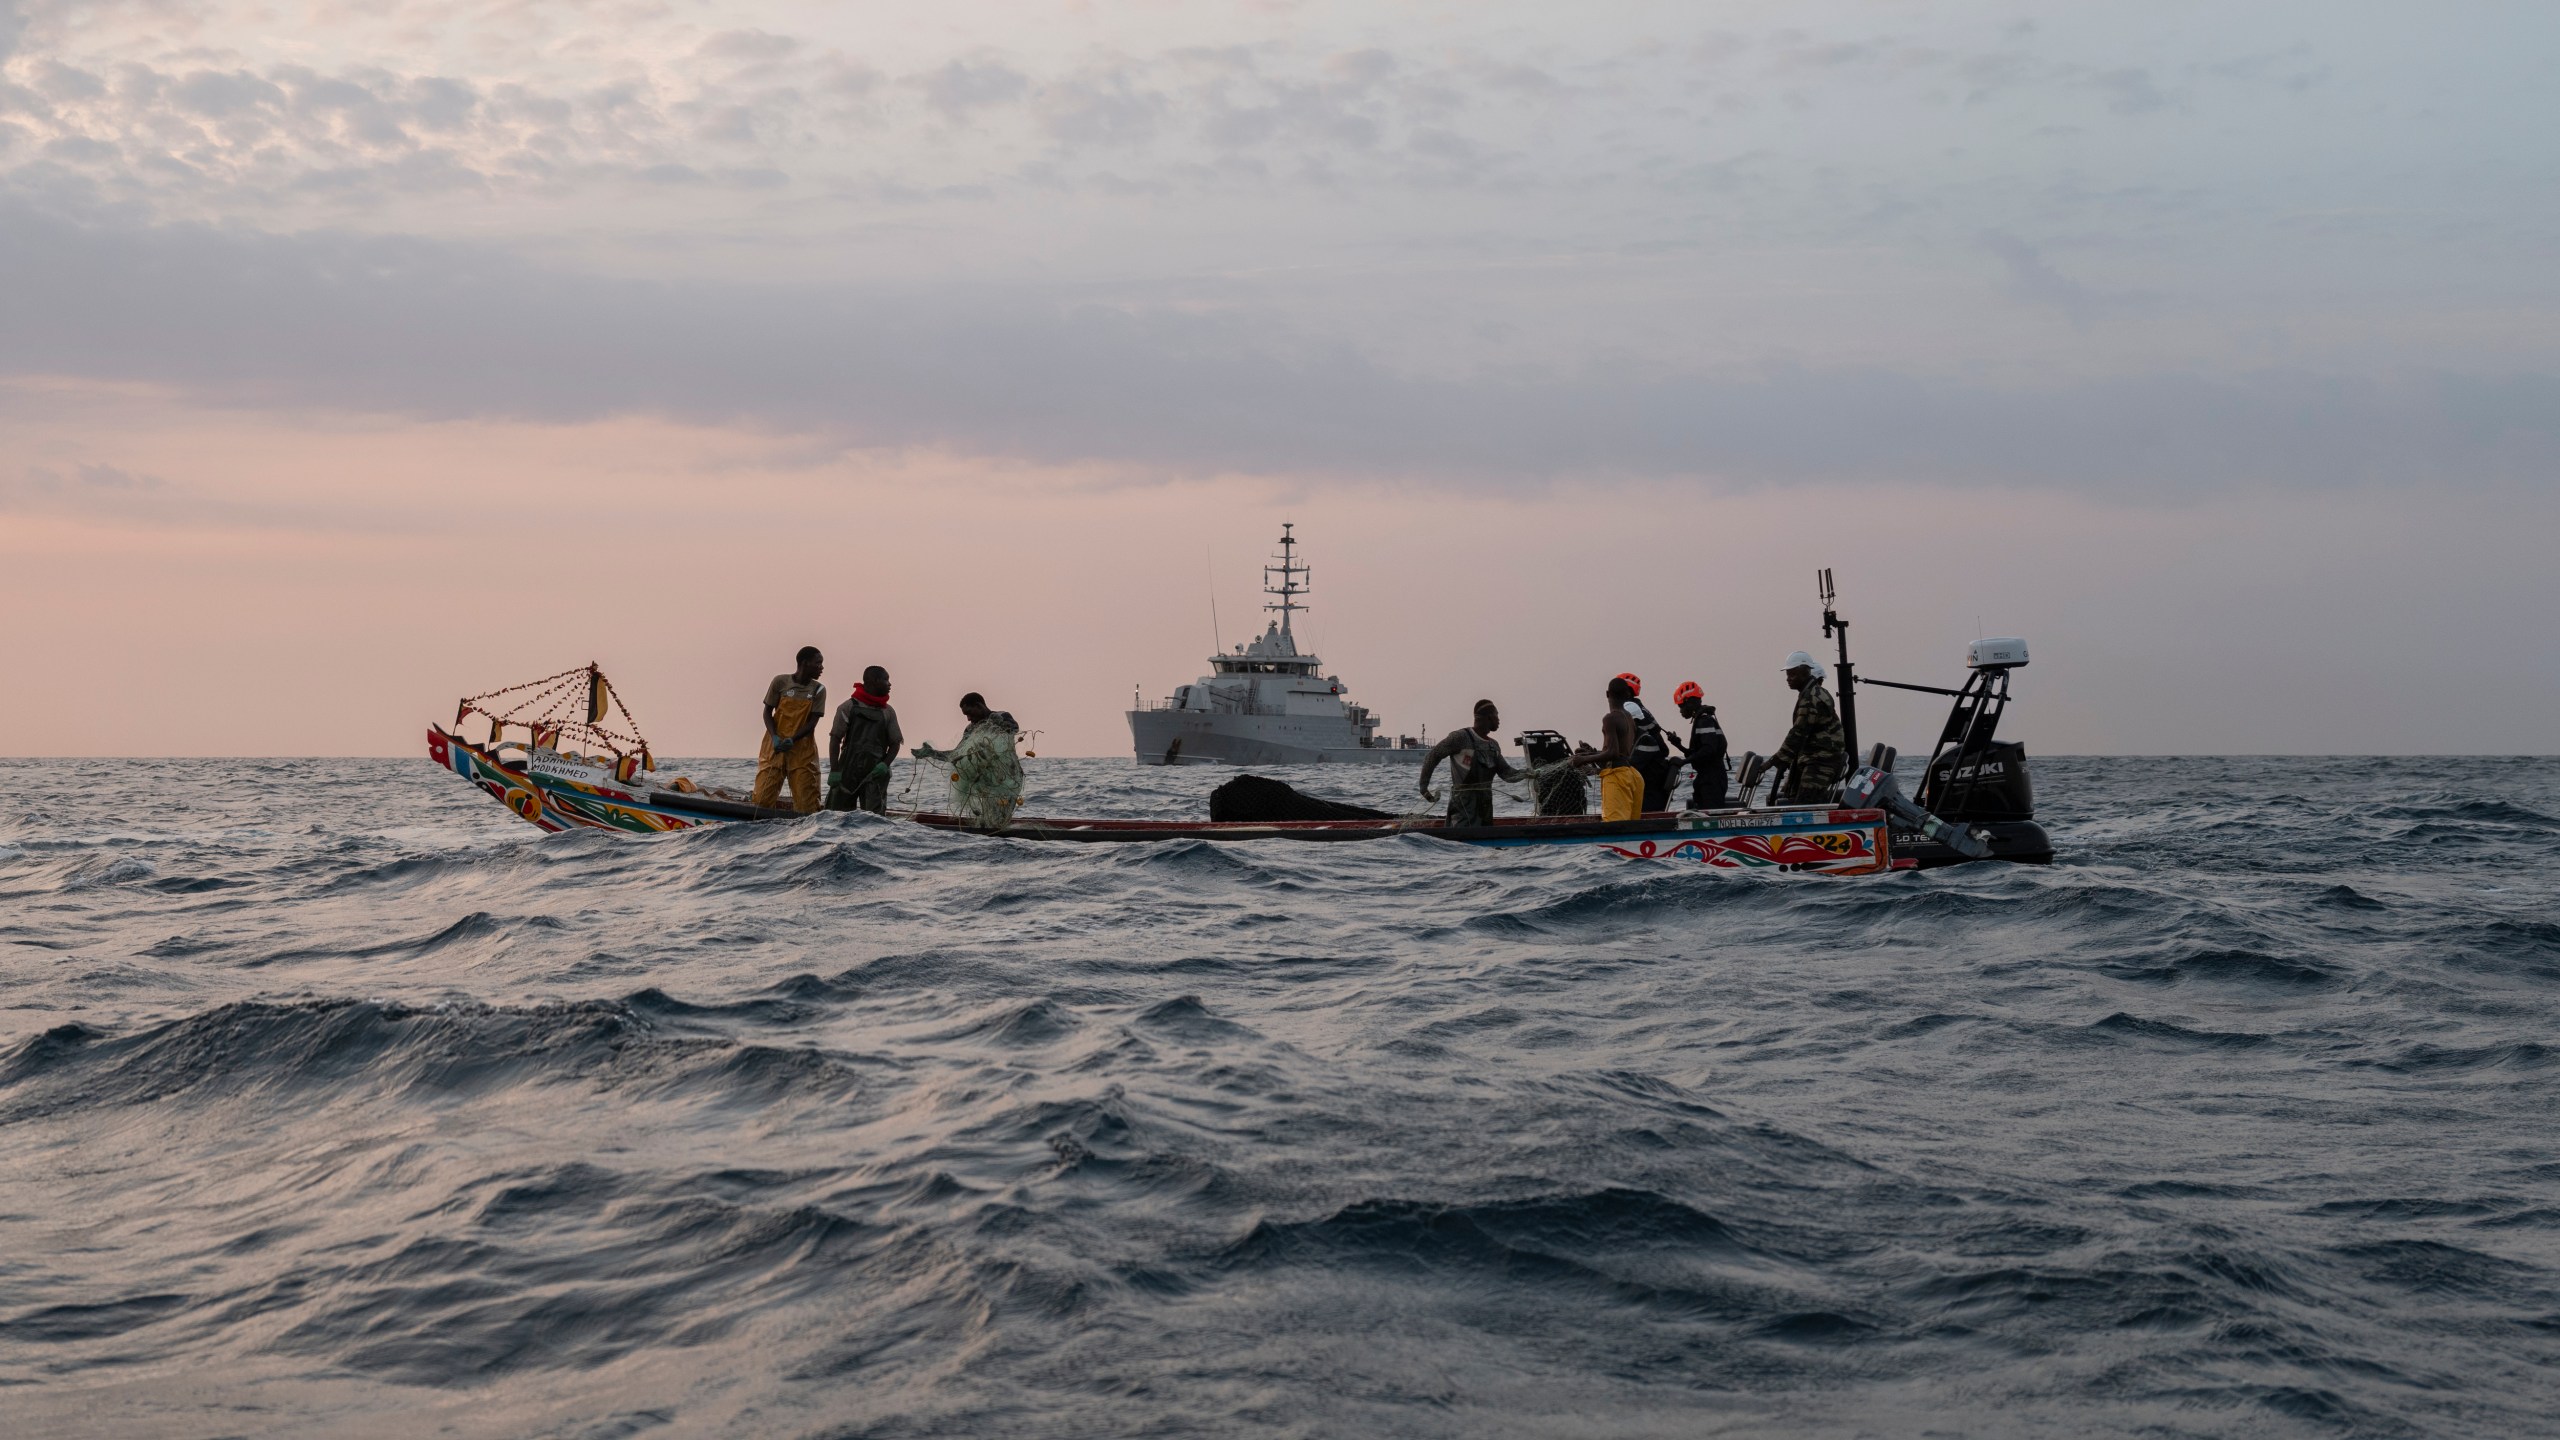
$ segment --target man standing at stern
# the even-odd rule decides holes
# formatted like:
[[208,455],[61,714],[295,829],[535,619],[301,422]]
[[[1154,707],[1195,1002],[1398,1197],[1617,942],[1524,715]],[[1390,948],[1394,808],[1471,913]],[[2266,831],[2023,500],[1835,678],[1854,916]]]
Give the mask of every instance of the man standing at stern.
[[1845,770],[1847,743],[1835,701],[1821,683],[1823,669],[1806,651],[1795,651],[1787,657],[1785,674],[1788,685],[1798,692],[1791,725],[1783,744],[1771,755],[1771,765],[1789,767],[1790,780],[1786,800],[1796,803],[1825,803]]
[[866,666],[859,683],[835,713],[829,739],[830,780],[826,802],[829,809],[843,811],[861,809],[884,814],[891,767],[904,744],[902,729],[889,699],[892,682],[884,666]]
[[816,812],[822,801],[815,730],[826,717],[826,692],[819,680],[824,668],[823,655],[816,646],[803,646],[797,654],[795,672],[774,677],[763,700],[764,737],[752,799],[758,807],[776,807],[786,778],[790,785],[793,810],[804,815]]
[[1429,752],[1423,763],[1419,784],[1426,799],[1430,796],[1430,781],[1443,759],[1451,761],[1452,776],[1447,815],[1448,827],[1455,828],[1492,825],[1494,816],[1492,783],[1495,778],[1518,779],[1522,773],[1509,765],[1493,735],[1500,725],[1498,709],[1488,698],[1475,702],[1472,727],[1452,731]]

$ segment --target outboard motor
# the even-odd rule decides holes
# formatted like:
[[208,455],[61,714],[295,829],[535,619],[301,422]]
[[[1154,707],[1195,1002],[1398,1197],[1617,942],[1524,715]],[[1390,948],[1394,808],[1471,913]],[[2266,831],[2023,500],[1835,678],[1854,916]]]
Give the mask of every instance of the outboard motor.
[[2029,663],[2026,642],[2013,637],[1977,640],[1968,648],[1967,665],[1971,673],[1956,699],[1923,776],[1917,803],[1948,821],[1991,822],[2027,821],[2033,819],[2033,796],[2022,744],[1994,739],[2008,700],[2009,671]]
[[[1888,811],[1891,848],[1896,860],[1925,868],[1987,858],[2040,865],[2052,861],[2051,839],[2033,820],[2033,796],[2022,745],[1994,739],[2009,697],[2009,673],[2029,663],[2026,641],[2012,637],[1978,639],[1967,652],[1968,677],[1960,690],[1858,676],[1848,656],[1847,623],[1837,615],[1831,572],[1819,571],[1825,637],[1839,637],[1838,692],[1840,720],[1852,755],[1857,749],[1856,693],[1861,684],[1953,697],[1950,714],[1921,771],[1918,795],[1906,799],[1897,788],[1893,748],[1878,744],[1844,786],[1842,804]],[[1741,789],[1747,803],[1760,757],[1745,756]]]
[[1770,769],[1768,759],[1755,751],[1745,751],[1738,761],[1735,784],[1735,793],[1739,804],[1746,808],[1751,807],[1753,790]]
[[[2048,863],[2053,855],[2047,832],[2033,822],[2033,791],[2023,745],[1994,738],[2009,698],[2009,673],[2029,662],[2025,641],[2013,637],[1973,641],[1966,660],[1971,673],[1955,697],[1946,723],[1923,771],[1916,802],[1920,809],[1988,844],[1995,858],[2027,863]],[[1915,826],[1909,834],[1898,830],[1893,840],[1898,854],[1909,853],[1924,866],[1944,862],[1946,851],[1963,852]]]
[[1889,771],[1872,765],[1860,768],[1844,786],[1843,804],[1852,808],[1885,810],[1895,822],[1927,842],[1945,847],[1966,860],[1993,859],[1990,832],[1948,822],[1918,807],[1900,793],[1896,780]]
[[1533,769],[1533,792],[1537,816],[1571,816],[1588,814],[1588,795],[1584,777],[1580,772],[1563,766],[1571,756],[1571,746],[1562,734],[1551,730],[1524,731],[1515,739]]
[[1960,753],[1951,751],[1935,760],[1923,783],[1922,795],[1935,813],[1951,821],[1995,822],[2032,820],[2034,814],[2033,793],[2023,745],[2017,742],[1994,742]]

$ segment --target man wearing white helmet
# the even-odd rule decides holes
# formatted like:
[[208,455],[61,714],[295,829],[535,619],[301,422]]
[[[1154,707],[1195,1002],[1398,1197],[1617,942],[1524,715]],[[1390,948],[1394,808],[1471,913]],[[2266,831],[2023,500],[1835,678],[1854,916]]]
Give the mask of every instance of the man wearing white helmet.
[[1835,701],[1821,683],[1824,668],[1805,651],[1793,651],[1785,661],[1786,682],[1798,693],[1791,725],[1783,744],[1771,755],[1772,768],[1785,768],[1785,793],[1774,798],[1795,803],[1820,803],[1833,798],[1831,792],[1845,772],[1847,744]]

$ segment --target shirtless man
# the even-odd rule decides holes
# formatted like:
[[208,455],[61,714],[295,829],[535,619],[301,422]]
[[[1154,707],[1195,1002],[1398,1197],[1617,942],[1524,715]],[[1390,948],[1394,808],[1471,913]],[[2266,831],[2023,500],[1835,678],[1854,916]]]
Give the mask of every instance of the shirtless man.
[[1606,689],[1610,707],[1602,719],[1600,750],[1574,756],[1571,764],[1598,768],[1602,795],[1601,818],[1605,821],[1636,819],[1642,814],[1644,783],[1633,762],[1636,739],[1635,722],[1625,707],[1636,696],[1633,687],[1623,678],[1613,678]]

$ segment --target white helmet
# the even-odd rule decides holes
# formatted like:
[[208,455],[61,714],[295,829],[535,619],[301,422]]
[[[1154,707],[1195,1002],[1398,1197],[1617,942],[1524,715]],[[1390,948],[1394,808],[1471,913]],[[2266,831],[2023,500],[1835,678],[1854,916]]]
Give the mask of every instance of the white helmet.
[[1800,667],[1810,670],[1814,679],[1819,681],[1825,678],[1826,669],[1807,652],[1800,650],[1789,653],[1782,669],[1791,670]]

